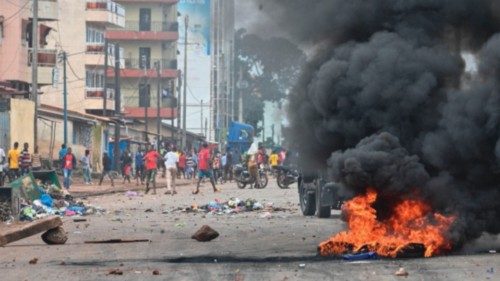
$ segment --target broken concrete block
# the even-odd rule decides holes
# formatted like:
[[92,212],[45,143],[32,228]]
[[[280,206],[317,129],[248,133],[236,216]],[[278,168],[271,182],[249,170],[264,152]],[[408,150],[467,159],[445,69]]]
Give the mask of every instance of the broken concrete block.
[[191,238],[196,240],[200,242],[207,242],[212,240],[218,237],[219,235],[219,233],[207,225],[203,225]]
[[42,235],[42,239],[46,244],[51,245],[60,245],[65,244],[68,239],[67,233],[65,231],[62,227],[59,227],[49,230]]

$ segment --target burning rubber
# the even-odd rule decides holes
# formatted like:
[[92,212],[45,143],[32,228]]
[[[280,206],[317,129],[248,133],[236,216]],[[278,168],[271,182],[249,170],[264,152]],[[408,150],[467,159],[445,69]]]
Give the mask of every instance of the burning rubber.
[[377,192],[372,188],[368,188],[366,194],[358,196],[345,203],[344,208],[348,230],[339,233],[319,245],[318,250],[321,256],[339,255],[351,253],[375,252],[380,256],[392,258],[420,256],[430,257],[439,254],[446,253],[452,249],[452,242],[446,237],[456,217],[433,212],[428,204],[421,200],[415,199],[408,199],[396,203],[389,217],[381,220],[377,216],[377,212],[374,206],[377,199]]

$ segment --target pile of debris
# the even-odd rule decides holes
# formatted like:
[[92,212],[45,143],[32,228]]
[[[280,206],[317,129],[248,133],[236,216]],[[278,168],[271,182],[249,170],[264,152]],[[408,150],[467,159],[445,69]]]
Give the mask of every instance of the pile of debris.
[[263,204],[256,200],[252,199],[241,200],[238,198],[231,198],[228,200],[215,199],[207,204],[199,206],[194,202],[190,207],[184,208],[178,208],[173,211],[190,212],[200,212],[220,215],[225,214],[236,214],[244,212],[261,211],[271,211],[275,212],[280,211],[285,211],[288,209],[273,206],[275,205],[271,202]]
[[102,214],[106,211],[101,208],[85,204],[81,201],[77,201],[65,191],[61,190],[57,185],[51,183],[50,181],[44,182],[40,180],[36,180],[36,184],[41,195],[37,199],[31,200],[25,197],[21,201],[21,208],[19,218],[22,221],[31,221],[53,215],[62,216],[89,215],[98,213]]
[[11,206],[10,202],[6,201],[0,201],[0,222],[4,221],[8,221],[13,219],[12,214]]

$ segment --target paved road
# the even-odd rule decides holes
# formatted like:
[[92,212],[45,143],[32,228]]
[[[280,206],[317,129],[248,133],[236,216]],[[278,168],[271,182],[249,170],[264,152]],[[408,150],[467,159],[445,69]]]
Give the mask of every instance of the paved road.
[[[205,184],[200,195],[191,195],[192,185],[185,185],[179,188],[179,194],[175,196],[160,195],[156,196],[151,195],[129,198],[123,192],[101,196],[89,197],[84,201],[107,209],[107,214],[86,217],[88,222],[75,223],[71,218],[64,218],[65,226],[70,238],[65,246],[47,246],[37,236],[0,248],[0,280],[233,280],[237,281],[250,280],[500,280],[500,255],[491,254],[454,256],[411,260],[386,260],[352,263],[334,259],[324,260],[316,256],[316,246],[332,234],[344,228],[336,213],[332,219],[319,219],[302,216],[298,210],[296,186],[288,190],[280,190],[273,179],[265,190],[240,190],[233,184],[224,184],[222,193],[213,194],[209,185]],[[270,218],[264,218],[264,211],[235,214],[212,215],[175,211],[180,207],[188,207],[193,204],[202,205],[216,198],[227,199],[231,197],[256,199],[264,204],[273,202],[273,206],[285,208],[283,212],[272,212]],[[205,223],[220,232],[221,236],[212,242],[202,243],[194,241],[189,237]],[[114,238],[131,239],[150,239],[151,243],[115,244],[83,244],[89,240]],[[397,277],[393,274],[401,265],[409,272],[408,278]],[[123,272],[122,276],[108,275],[109,271],[116,268]],[[30,265],[28,261],[34,258],[40,259],[36,265]],[[152,270],[158,270],[161,275],[155,277]],[[149,208],[153,212],[145,212]]]

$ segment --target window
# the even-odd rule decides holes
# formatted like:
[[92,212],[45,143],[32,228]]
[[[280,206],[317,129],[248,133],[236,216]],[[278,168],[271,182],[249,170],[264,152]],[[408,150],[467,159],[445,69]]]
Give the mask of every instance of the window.
[[104,31],[91,27],[87,26],[86,29],[86,43],[89,44],[104,44]]
[[91,126],[87,124],[87,123],[74,121],[73,124],[73,144],[76,145],[81,145],[86,147],[90,147],[91,145],[91,140],[92,130]]
[[87,69],[86,72],[86,87],[89,88],[104,88],[104,70],[102,69],[94,70],[96,69]]

